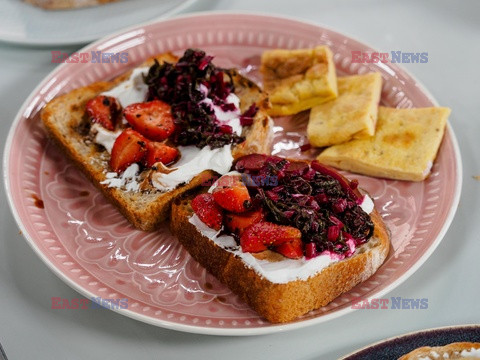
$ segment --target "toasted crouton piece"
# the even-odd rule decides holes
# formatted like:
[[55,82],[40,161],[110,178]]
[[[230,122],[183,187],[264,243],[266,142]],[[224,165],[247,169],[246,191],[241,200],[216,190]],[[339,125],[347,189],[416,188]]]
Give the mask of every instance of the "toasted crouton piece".
[[368,73],[368,74],[343,77],[338,77],[338,96],[336,99],[312,108],[307,129],[307,134],[311,145],[321,147],[342,143],[354,139],[367,138],[374,135],[377,118],[378,104],[380,99],[382,84],[382,79],[380,73]]
[[337,97],[337,84],[336,73],[331,50],[326,46],[319,46],[313,49],[307,49],[289,50],[279,49],[263,52],[261,60],[261,70],[264,82],[264,89],[269,93],[272,107],[269,111],[270,115],[274,116],[294,114],[333,99]]
[[400,180],[423,181],[429,174],[442,140],[450,109],[442,107],[407,109],[402,109],[379,107],[376,134],[372,138],[355,140],[327,148],[318,156],[318,160],[326,164],[342,169],[370,176],[374,176]]

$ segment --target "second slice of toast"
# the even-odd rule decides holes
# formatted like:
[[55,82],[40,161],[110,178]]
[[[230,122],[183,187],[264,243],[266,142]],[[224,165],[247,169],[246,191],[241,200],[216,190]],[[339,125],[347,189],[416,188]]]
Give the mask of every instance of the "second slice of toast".
[[[328,256],[319,256],[310,260],[302,259],[288,259],[269,249],[258,253],[242,253],[242,249],[224,239],[216,238],[215,231],[197,220],[191,204],[194,197],[198,194],[198,190],[191,194],[186,194],[176,199],[172,207],[170,226],[172,232],[195,260],[228,287],[260,315],[273,323],[289,322],[310,311],[326,305],[336,298],[372,276],[386,259],[389,251],[390,244],[388,231],[379,213],[375,210],[370,214],[374,227],[373,235],[369,241],[358,247],[353,255],[342,260],[322,264]],[[307,262],[308,276],[302,269],[302,276],[282,276],[278,279],[279,271],[285,273],[300,265],[301,270]],[[267,269],[273,262],[275,275],[264,273],[258,267]],[[302,264],[291,264],[298,261]],[[273,242],[274,239],[266,239]]]

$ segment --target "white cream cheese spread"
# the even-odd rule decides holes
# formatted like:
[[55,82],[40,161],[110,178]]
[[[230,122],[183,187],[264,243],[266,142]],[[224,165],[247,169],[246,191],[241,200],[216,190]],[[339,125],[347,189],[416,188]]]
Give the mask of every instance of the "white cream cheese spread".
[[298,279],[305,280],[319,272],[332,263],[339,261],[331,258],[329,255],[320,255],[314,258],[307,260],[306,258],[298,259],[286,259],[281,261],[273,262],[265,260],[260,260],[254,257],[251,253],[243,252],[241,248],[236,243],[233,237],[228,235],[217,236],[220,232],[210,228],[201,221],[195,213],[188,221],[195,226],[202,235],[212,240],[217,245],[239,257],[244,261],[247,266],[251,268],[261,276],[274,283],[287,283]]
[[101,94],[102,95],[114,97],[119,101],[120,105],[124,108],[131,104],[136,103],[144,102],[148,91],[148,87],[143,80],[143,76],[147,74],[149,69],[148,67],[143,67],[141,68],[137,68],[133,70],[128,80],[121,83],[117,86],[112,89]]
[[101,184],[109,185],[108,187],[120,188],[124,188],[128,191],[138,191],[140,187],[140,183],[138,179],[140,168],[137,163],[133,163],[120,175],[115,172],[106,172],[106,180],[102,181]]
[[[153,173],[151,178],[153,186],[161,191],[169,191],[181,184],[188,183],[197,175],[206,170],[212,170],[220,174],[224,174],[230,170],[233,160],[231,152],[231,144],[213,150],[208,146],[201,149],[193,145],[177,147],[181,155],[178,162],[173,165],[168,173],[158,172]],[[148,67],[134,69],[128,79],[109,91],[102,93],[102,95],[116,97],[123,108],[131,104],[145,101],[149,87],[143,82],[143,75],[147,75]],[[230,111],[223,111],[221,107],[214,104],[210,98],[206,98],[202,101],[212,108],[219,122],[223,125],[229,125],[237,135],[241,135],[242,129],[240,122],[240,110],[239,105],[240,99],[232,92],[226,99],[226,103],[234,105],[235,109]],[[107,130],[98,124],[93,124],[91,131],[95,133],[94,141],[103,146],[110,154],[114,143],[121,131],[114,132]],[[124,174],[107,173],[107,182],[110,187],[125,187]],[[127,190],[138,191],[139,186],[130,185]],[[206,94],[207,88],[201,84],[200,90]]]
[[175,188],[180,184],[189,182],[197,175],[206,170],[212,170],[220,174],[224,174],[229,171],[232,165],[233,159],[231,152],[231,145],[227,145],[220,148],[212,149],[208,146],[201,149],[194,146],[178,147],[181,157],[177,163],[171,168],[172,172],[166,173],[156,172],[151,176],[152,185],[158,189],[163,191],[167,191]]
[[372,200],[369,195],[365,194],[361,203],[360,206],[365,213],[370,214],[374,209],[374,204]]
[[111,154],[112,149],[117,137],[121,134],[121,130],[111,131],[106,129],[101,125],[95,122],[92,126],[90,131],[95,134],[94,141],[96,144],[102,145],[106,149],[109,154]]

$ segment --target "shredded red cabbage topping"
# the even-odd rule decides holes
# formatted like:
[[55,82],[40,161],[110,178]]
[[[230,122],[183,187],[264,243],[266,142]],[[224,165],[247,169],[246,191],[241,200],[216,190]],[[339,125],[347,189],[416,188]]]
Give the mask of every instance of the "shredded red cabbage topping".
[[[296,227],[301,231],[307,257],[312,257],[324,251],[329,251],[339,254],[348,254],[351,250],[347,241],[353,239],[356,246],[366,243],[374,233],[374,225],[369,214],[365,213],[360,205],[363,198],[357,189],[358,182],[348,180],[334,170],[315,161],[310,164],[302,162],[292,162],[276,156],[254,154],[238,159],[234,169],[257,181],[245,183],[249,188],[254,203],[260,203],[266,211],[266,220],[276,223]],[[273,179],[277,181],[261,181],[261,179]]]
[[[225,112],[235,110],[235,105],[227,102],[227,96],[235,91],[231,71],[219,68],[212,64],[213,57],[207,55],[202,50],[188,49],[175,65],[167,62],[160,64],[156,61],[150,69],[144,80],[148,87],[147,101],[158,99],[171,105],[171,110],[177,129],[172,138],[173,142],[177,145],[194,145],[200,148],[208,145],[212,148],[219,148],[229,144],[237,144],[242,142],[246,139],[233,132],[231,126],[220,124],[211,106],[202,101],[208,97]],[[251,125],[256,112],[256,108],[250,108],[240,117],[242,126]]]

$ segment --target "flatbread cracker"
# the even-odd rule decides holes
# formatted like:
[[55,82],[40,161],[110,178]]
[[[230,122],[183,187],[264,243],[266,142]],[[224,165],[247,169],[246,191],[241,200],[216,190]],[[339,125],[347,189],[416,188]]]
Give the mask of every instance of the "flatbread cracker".
[[429,175],[444,134],[446,123],[451,110],[447,108],[441,107],[402,109],[379,107],[376,133],[372,138],[356,140],[326,148],[317,158],[321,162],[338,168],[366,175],[401,180],[422,181]]
[[355,139],[367,138],[374,135],[377,118],[378,102],[379,104],[382,85],[382,79],[380,73],[367,73],[369,74],[340,77],[338,79],[338,96],[336,99],[312,108],[307,129],[307,135],[312,146],[323,147],[342,143]]
[[268,113],[273,116],[294,114],[333,99],[337,97],[337,83],[335,67],[331,50],[326,46],[319,46],[312,49],[302,49],[292,50],[278,49],[266,51],[262,54],[260,70],[263,76],[264,88],[269,94],[272,107]]

